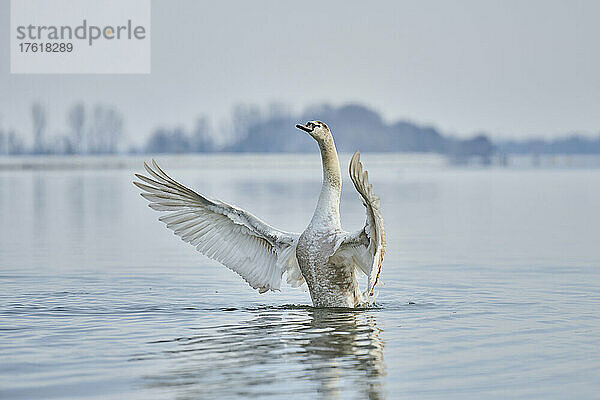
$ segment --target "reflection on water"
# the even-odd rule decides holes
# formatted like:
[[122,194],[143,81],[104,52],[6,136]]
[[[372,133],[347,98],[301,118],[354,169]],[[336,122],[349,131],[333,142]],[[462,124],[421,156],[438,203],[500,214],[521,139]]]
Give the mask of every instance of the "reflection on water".
[[47,180],[42,178],[39,174],[36,174],[32,181],[32,190],[33,194],[32,198],[33,202],[32,210],[33,222],[34,226],[33,231],[35,235],[35,240],[38,241],[44,237],[45,229],[46,226],[45,221],[48,213],[46,207],[47,204],[46,187]]
[[311,392],[325,398],[383,398],[383,385],[381,379],[385,374],[383,351],[384,347],[373,311],[357,311],[323,310],[294,306],[288,307],[270,307],[252,311],[248,318],[235,324],[216,327],[205,326],[196,329],[196,334],[151,342],[150,345],[165,347],[157,352],[139,356],[131,361],[165,357],[175,360],[175,365],[168,371],[161,371],[146,378],[150,387],[175,387],[180,398],[192,398],[218,392],[225,396],[232,395],[248,397],[269,394],[287,394]]

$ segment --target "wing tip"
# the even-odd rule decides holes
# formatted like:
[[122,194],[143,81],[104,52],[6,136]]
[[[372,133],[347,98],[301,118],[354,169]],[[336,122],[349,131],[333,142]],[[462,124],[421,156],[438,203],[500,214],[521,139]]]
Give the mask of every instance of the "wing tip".
[[356,150],[351,158],[351,162],[350,164],[352,165],[360,162],[360,151],[358,150]]
[[136,181],[132,181],[133,184],[140,189],[145,190],[142,183]]
[[349,166],[349,173],[352,177],[356,175],[357,176],[359,175],[362,169],[362,165],[360,161],[360,151],[356,150],[351,158]]

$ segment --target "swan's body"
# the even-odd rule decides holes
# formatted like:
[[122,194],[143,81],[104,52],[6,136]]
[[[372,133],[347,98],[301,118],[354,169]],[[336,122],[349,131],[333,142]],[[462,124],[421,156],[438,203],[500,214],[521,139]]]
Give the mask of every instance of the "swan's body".
[[[220,262],[237,273],[262,294],[269,290],[279,290],[283,274],[287,274],[287,282],[295,287],[307,284],[314,307],[356,307],[368,303],[373,295],[374,287],[378,281],[385,250],[385,234],[379,208],[379,199],[373,195],[367,172],[363,172],[358,151],[352,157],[349,170],[351,178],[366,208],[367,216],[365,227],[354,233],[344,232],[341,227],[339,208],[342,180],[337,152],[329,128],[319,120],[296,126],[307,132],[318,142],[321,153],[323,170],[323,183],[316,209],[310,223],[302,234],[286,232],[272,227],[245,211],[217,200],[211,200],[185,187],[171,178],[154,162],[152,168],[145,164],[146,169],[151,176],[135,175],[145,183],[133,182],[144,191],[143,196],[151,202],[149,207],[167,213],[158,218],[185,241],[193,245],[202,253]],[[367,290],[361,294],[356,275],[360,270],[368,276]]]

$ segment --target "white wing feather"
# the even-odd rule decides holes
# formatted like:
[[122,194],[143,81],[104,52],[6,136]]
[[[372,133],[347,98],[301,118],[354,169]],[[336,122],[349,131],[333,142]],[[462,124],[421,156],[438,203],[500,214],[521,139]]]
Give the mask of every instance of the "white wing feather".
[[383,221],[380,210],[380,199],[373,194],[372,186],[368,180],[368,172],[363,170],[362,164],[360,161],[360,154],[357,150],[351,159],[349,167],[349,173],[352,181],[356,189],[359,193],[366,210],[366,223],[363,229],[355,233],[348,236],[343,243],[344,250],[348,251],[354,262],[364,273],[368,275],[368,287],[364,294],[368,297],[373,296],[374,288],[378,281],[382,266],[386,243]]
[[180,184],[168,176],[153,160],[153,169],[144,163],[145,168],[151,177],[135,174],[142,182],[133,183],[144,191],[140,194],[150,202],[149,207],[165,213],[158,219],[184,241],[191,244],[201,253],[219,262],[237,273],[252,287],[263,293],[269,290],[276,290],[280,288],[282,275],[287,272],[287,280],[294,288],[304,283],[297,261],[295,252],[299,234],[286,232],[273,228],[248,212],[220,201],[209,199]]

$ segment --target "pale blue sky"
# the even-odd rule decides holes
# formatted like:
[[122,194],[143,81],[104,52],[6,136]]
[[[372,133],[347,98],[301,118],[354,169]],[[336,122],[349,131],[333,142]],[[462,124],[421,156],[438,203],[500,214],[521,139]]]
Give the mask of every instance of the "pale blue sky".
[[320,1],[152,1],[152,75],[10,75],[9,70],[9,0],[0,0],[0,21],[5,33],[0,41],[0,126],[30,131],[29,108],[34,99],[48,105],[50,132],[64,128],[67,108],[75,102],[114,104],[126,115],[126,134],[134,143],[143,139],[156,124],[192,126],[197,114],[206,113],[217,123],[228,115],[233,105],[240,102],[264,105],[277,100],[289,104],[295,111],[313,103],[330,102],[337,105],[349,102],[361,102],[381,112],[387,120],[406,119],[434,125],[444,132],[466,136],[480,130],[495,137],[554,136],[577,130],[595,134],[600,131],[600,23],[600,1],[380,1],[376,2]]

